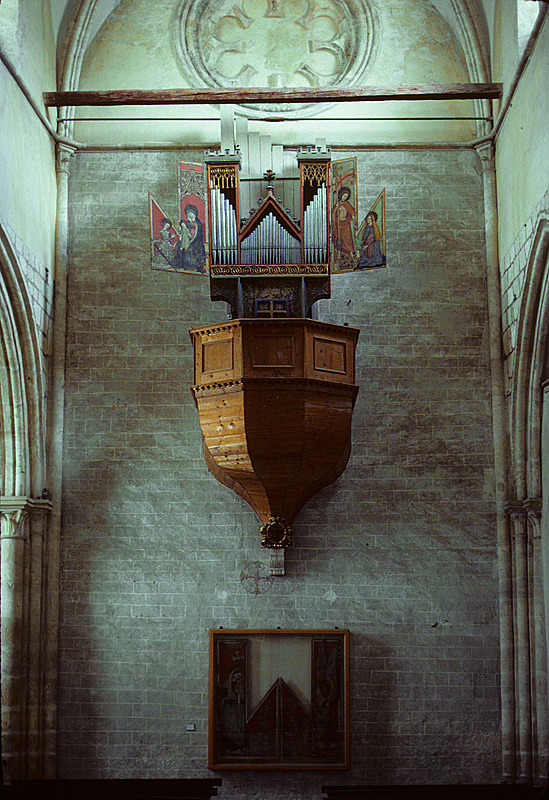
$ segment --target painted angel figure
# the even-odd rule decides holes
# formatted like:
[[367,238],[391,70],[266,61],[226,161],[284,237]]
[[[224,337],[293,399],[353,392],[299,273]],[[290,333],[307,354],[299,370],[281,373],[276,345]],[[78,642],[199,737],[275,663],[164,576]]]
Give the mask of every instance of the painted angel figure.
[[382,234],[377,223],[378,219],[378,215],[375,211],[371,211],[366,218],[366,224],[363,233],[358,252],[359,260],[354,270],[358,270],[370,267],[378,267],[385,266],[386,262],[386,257],[382,250]]

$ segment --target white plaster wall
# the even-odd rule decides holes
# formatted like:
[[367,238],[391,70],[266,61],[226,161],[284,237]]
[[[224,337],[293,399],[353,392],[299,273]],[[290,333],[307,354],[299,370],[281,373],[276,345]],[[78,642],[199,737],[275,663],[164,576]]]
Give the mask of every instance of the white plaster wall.
[[549,91],[547,82],[549,62],[549,17],[546,18],[531,59],[518,87],[497,141],[498,199],[500,257],[506,254],[528,218],[549,187],[549,141],[547,121],[549,117]]
[[[0,187],[0,222],[15,247],[28,249],[30,261],[36,261],[52,272],[53,267],[56,191],[54,144],[4,64],[0,62]],[[40,107],[42,91],[55,90],[55,54],[49,0],[20,0],[16,29],[2,28],[3,2],[0,8],[0,47],[7,55],[36,102]],[[25,271],[25,263],[20,263],[21,269]]]
[[499,223],[498,227],[503,320],[503,342],[506,361],[506,377],[509,392],[514,370],[518,317],[524,290],[525,278],[536,231],[540,220],[549,215],[549,136],[547,132],[547,120],[549,116],[549,92],[547,85],[549,58],[549,17],[547,17],[528,66],[519,84],[511,107],[506,117],[496,144],[496,153]]
[[[170,37],[176,0],[155,4],[151,14],[151,0],[123,0],[106,20],[90,44],[82,68],[79,89],[150,88],[184,88],[193,85],[190,76],[182,74],[175,59]],[[389,4],[380,0],[369,0],[375,19],[375,49],[363,83],[392,86],[401,84],[466,82],[470,81],[463,53],[449,25],[428,0],[394,0]],[[319,120],[313,124],[308,122],[277,125],[277,141],[288,144],[311,142],[316,136],[325,137],[333,144],[351,144],[375,141],[396,141],[468,140],[475,136],[475,123],[470,121],[444,121],[428,122],[390,121],[342,122],[334,132],[334,123]],[[168,141],[189,144],[216,143],[219,138],[218,112],[210,107],[196,107],[186,109],[164,107],[156,110],[157,116],[212,116],[212,122],[202,123],[143,122],[119,123],[80,123],[75,126],[76,137],[83,141],[121,142]],[[425,103],[370,103],[359,106],[349,104],[336,106],[328,112],[327,116],[473,116],[473,104],[462,101],[444,105],[444,113],[438,101]],[[113,113],[124,116],[143,114],[143,110],[124,108]],[[255,122],[254,126],[262,133],[269,133],[265,123]],[[102,117],[113,114],[110,109],[99,109],[94,115]],[[155,108],[147,107],[144,116],[154,116]],[[94,109],[85,109],[81,116],[91,117]]]
[[55,47],[50,4],[49,0],[4,0],[0,5],[0,48],[9,55],[10,59],[30,90],[35,100],[40,101],[42,91],[55,90]]
[[492,63],[492,77],[494,81],[509,84],[515,72],[518,61],[517,28],[516,0],[496,0],[494,9],[493,32]]

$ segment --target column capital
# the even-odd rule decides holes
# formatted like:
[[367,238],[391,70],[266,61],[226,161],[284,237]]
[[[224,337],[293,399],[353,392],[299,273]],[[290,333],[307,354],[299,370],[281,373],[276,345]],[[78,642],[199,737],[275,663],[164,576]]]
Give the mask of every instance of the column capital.
[[536,540],[541,539],[541,527],[542,497],[536,497],[534,498],[528,498],[522,502],[527,513],[528,523],[528,532],[530,540]]
[[507,500],[504,507],[507,514],[513,519],[521,518],[526,516],[527,510],[524,505],[524,502],[519,500]]
[[475,146],[475,149],[481,161],[483,171],[495,171],[495,145],[493,141],[487,141]]
[[534,515],[540,518],[542,507],[542,497],[531,497],[533,498],[528,498],[523,501],[523,506],[528,515]]
[[36,499],[25,496],[5,496],[0,498],[0,539],[27,539],[28,533],[26,524],[27,520],[31,520],[32,533],[43,534],[44,523],[52,507],[52,501],[48,499]]
[[77,149],[76,147],[62,142],[58,142],[56,150],[56,172],[58,173],[62,172],[69,173],[69,165],[70,159]]
[[527,513],[522,501],[513,500],[515,501],[507,501],[505,504],[506,513],[509,515],[511,528],[511,536],[518,541],[527,538]]

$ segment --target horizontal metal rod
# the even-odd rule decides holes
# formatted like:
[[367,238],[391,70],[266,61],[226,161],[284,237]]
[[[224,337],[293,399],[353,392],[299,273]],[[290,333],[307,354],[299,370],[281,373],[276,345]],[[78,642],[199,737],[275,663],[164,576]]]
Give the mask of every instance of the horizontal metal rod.
[[[468,121],[489,121],[493,118],[489,116],[480,117],[476,116],[461,116],[423,117],[419,116],[405,117],[390,116],[392,117],[298,117],[286,118],[282,117],[270,118],[254,118],[253,122],[280,123],[311,122],[316,123],[338,121],[348,122],[361,121]],[[219,117],[141,117],[65,117],[59,118],[59,122],[81,122],[141,121],[204,122],[219,122]]]
[[195,89],[136,90],[85,91],[56,92],[44,93],[43,97],[46,107],[140,105],[274,103],[304,103],[420,100],[499,99],[502,93],[502,83],[476,83],[472,84],[431,84],[390,87],[367,86],[361,87],[320,87],[307,89],[269,88]]
[[[390,150],[467,150],[474,149],[477,144],[485,141],[486,137],[480,140],[476,139],[464,141],[425,141],[415,142],[411,141],[354,143],[343,145],[331,145],[332,152],[347,152],[352,150],[372,152],[377,150],[381,151]],[[219,141],[215,142],[197,144],[191,143],[183,144],[179,142],[162,142],[150,143],[146,142],[124,143],[78,143],[78,151],[83,152],[150,151],[155,152],[190,150],[200,152],[219,149]],[[304,141],[289,145],[284,145],[284,149],[293,151],[310,146],[310,142]],[[276,180],[283,180],[282,176]],[[238,180],[246,180],[245,177]]]

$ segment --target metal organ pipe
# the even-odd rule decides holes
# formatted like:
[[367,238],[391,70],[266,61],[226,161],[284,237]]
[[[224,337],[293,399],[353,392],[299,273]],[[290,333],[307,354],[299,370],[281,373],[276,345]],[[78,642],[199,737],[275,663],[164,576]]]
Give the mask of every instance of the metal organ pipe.
[[269,212],[241,243],[241,249],[242,263],[251,264],[287,264],[300,263],[300,250],[299,241],[283,226],[274,213]]
[[221,211],[221,196],[220,189],[216,187],[215,192],[215,199],[217,210],[217,231],[218,253],[218,263],[223,263],[223,251],[222,253],[223,243],[222,218]]
[[223,195],[222,200],[222,221],[223,225],[222,234],[223,247],[224,263],[230,263],[228,258],[229,252],[229,240],[228,242],[229,234],[228,230],[227,209],[227,200]]
[[321,263],[327,261],[327,230],[326,209],[327,197],[325,184],[321,184],[306,208],[304,214],[303,235],[305,263]]
[[[245,264],[299,264],[302,258],[301,243],[278,218],[277,213],[270,210],[241,242],[240,263]],[[211,245],[213,264],[236,264],[238,260],[238,227],[235,209],[220,187],[211,182],[210,189]],[[325,183],[319,183],[314,188],[314,192],[303,214],[303,229],[301,233],[304,261],[308,264],[326,263],[328,254],[327,188]]]
[[311,260],[313,263],[316,259],[316,254],[317,232],[316,228],[317,222],[317,210],[318,196],[319,195],[315,194],[312,204],[312,214],[311,237]]
[[319,190],[319,261],[322,262],[325,260],[324,249],[325,251],[325,235],[326,223],[323,200],[325,191],[325,187],[321,186]]
[[219,202],[219,191],[216,187],[213,190],[213,206],[215,210],[216,228],[216,253],[217,263],[221,263],[221,231],[220,227],[221,223],[220,217]]
[[217,218],[215,198],[215,188],[211,186],[210,197],[211,230],[212,250],[212,259],[214,263],[218,263],[217,252],[218,245],[217,226]]
[[236,265],[237,259],[237,229],[236,212],[232,205],[229,204],[229,208],[230,226],[231,234],[230,238],[231,246],[231,251],[232,263]]
[[[240,263],[245,264],[297,264],[301,262],[301,245],[299,239],[294,236],[271,209],[242,241]],[[211,215],[212,259],[213,264],[236,264],[238,251],[238,229],[235,209],[219,187],[213,185],[210,192]],[[317,186],[314,194],[304,211],[302,236],[304,252],[304,259],[306,264],[325,263],[327,259],[328,228],[327,223],[327,189],[324,183]]]
[[224,217],[226,229],[226,235],[227,251],[226,255],[228,263],[232,263],[232,229],[230,215],[231,207],[229,202],[227,198],[224,198]]
[[212,248],[212,260],[214,264],[237,264],[237,229],[236,212],[229,200],[218,186],[212,185],[210,189],[210,201]]

